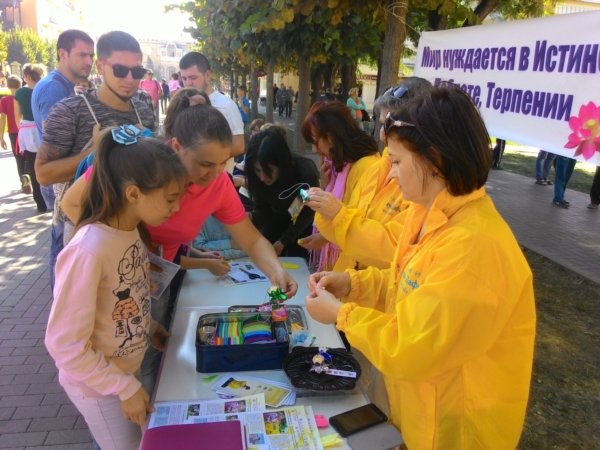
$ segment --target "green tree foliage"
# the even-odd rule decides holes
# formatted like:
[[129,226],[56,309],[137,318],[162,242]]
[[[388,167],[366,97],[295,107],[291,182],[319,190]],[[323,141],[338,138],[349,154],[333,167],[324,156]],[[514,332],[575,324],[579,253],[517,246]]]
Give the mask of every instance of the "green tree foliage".
[[3,32],[0,32],[0,62],[6,61],[8,53],[7,33]]
[[[42,40],[32,29],[20,29],[16,29],[6,33],[2,33],[0,40],[0,60],[4,60],[10,63],[15,61],[21,64],[32,63],[41,63],[50,68],[54,67],[56,63],[56,41]],[[4,47],[6,52],[4,58],[1,52]]]
[[338,63],[356,62],[360,57],[376,56],[383,31],[378,15],[382,11],[377,1],[353,2],[349,0],[276,0],[270,1],[258,0],[236,1],[199,0],[183,4],[178,7],[191,14],[196,26],[190,30],[193,37],[201,41],[201,48],[212,64],[246,71],[250,67],[270,67],[281,70],[295,65],[300,77],[298,115],[301,119],[308,108],[308,96],[311,64],[334,61]]
[[421,31],[450,29],[479,24],[494,12],[501,18],[507,20],[521,19],[551,14],[557,0],[480,0],[475,2],[464,0],[413,0],[410,4],[406,22],[410,25],[407,31],[409,38],[417,45]]

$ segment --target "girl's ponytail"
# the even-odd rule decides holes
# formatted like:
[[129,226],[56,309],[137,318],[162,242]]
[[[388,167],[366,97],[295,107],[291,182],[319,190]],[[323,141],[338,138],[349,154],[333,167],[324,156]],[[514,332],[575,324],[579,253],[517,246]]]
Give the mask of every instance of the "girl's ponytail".
[[192,87],[187,87],[177,90],[171,99],[167,108],[166,115],[163,125],[164,134],[165,138],[170,139],[173,137],[173,128],[175,121],[182,111],[194,106],[203,105],[211,106],[210,100],[207,94],[204,92]]

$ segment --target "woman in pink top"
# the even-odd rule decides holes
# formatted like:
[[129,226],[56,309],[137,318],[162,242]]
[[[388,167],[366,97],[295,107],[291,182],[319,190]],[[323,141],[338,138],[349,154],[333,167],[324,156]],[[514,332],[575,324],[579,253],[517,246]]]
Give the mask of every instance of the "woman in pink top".
[[[189,245],[199,233],[205,220],[212,214],[222,222],[232,238],[252,259],[269,278],[272,284],[281,287],[289,298],[295,295],[298,287],[296,282],[282,267],[271,243],[262,236],[246,215],[238,195],[224,168],[229,157],[233,138],[225,117],[216,109],[203,103],[197,104],[197,96],[189,96],[190,91],[181,89],[169,104],[165,126],[169,131],[171,148],[177,153],[187,170],[187,181],[180,202],[180,209],[160,226],[147,226],[152,242],[166,260],[179,262],[182,269],[206,268],[208,263],[212,264],[211,272],[224,275],[229,269],[228,264],[221,259],[206,259]],[[69,190],[60,205],[69,218],[77,220],[79,207],[78,202],[86,180],[82,176]],[[167,289],[164,295],[152,302],[152,317],[160,323],[168,327],[174,300]],[[150,349],[142,366],[142,376],[146,389],[152,390],[160,361],[160,355]],[[171,111],[177,115],[174,121],[168,121]]]
[[149,395],[138,379],[141,362],[149,343],[161,350],[168,332],[150,319],[149,263],[147,251],[137,228],[141,222],[157,226],[178,209],[180,197],[187,174],[182,164],[169,147],[156,139],[140,138],[134,144],[126,145],[109,131],[102,139],[97,151],[95,169],[83,198],[80,217],[74,237],[58,256],[53,301],[45,337],[45,344],[58,369],[60,382],[70,399],[85,419],[95,440],[103,450],[132,450],[138,448],[147,413],[151,411]]

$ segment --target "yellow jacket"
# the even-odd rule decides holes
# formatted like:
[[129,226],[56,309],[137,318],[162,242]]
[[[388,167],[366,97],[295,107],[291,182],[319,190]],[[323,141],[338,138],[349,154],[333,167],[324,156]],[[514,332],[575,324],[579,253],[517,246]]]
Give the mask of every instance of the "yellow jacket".
[[[360,271],[350,271],[353,289],[337,316],[337,328],[345,332],[351,345],[361,351],[384,375],[393,424],[400,428],[409,449],[515,449],[521,434],[529,392],[535,332],[535,310],[531,271],[511,231],[482,188],[468,195],[454,197],[444,190],[437,198],[428,215],[420,205],[410,204],[391,268],[384,270],[370,268]],[[417,241],[422,223],[425,228],[422,237]]]
[[[380,161],[382,156],[378,153],[372,155],[366,156],[353,163],[348,173],[346,180],[344,193],[341,200],[346,205],[350,200],[357,187],[361,178],[368,170],[371,167]],[[337,261],[340,251],[337,247],[330,246],[328,242],[321,250],[327,252],[327,262],[322,270],[332,270],[334,266],[334,261]],[[312,260],[315,254],[311,255],[311,260]],[[317,263],[320,256],[317,256]]]
[[333,220],[326,219],[318,213],[315,214],[315,224],[320,233],[329,241],[337,245],[342,251],[333,269],[335,271],[342,271],[346,269],[363,269],[369,266],[384,268],[389,267],[392,259],[401,227],[402,196],[398,185],[395,180],[388,180],[390,165],[389,160],[385,155],[365,171],[352,193],[347,205],[343,206]]
[[382,156],[378,153],[367,156],[361,158],[352,164],[347,176],[345,190],[341,201],[346,205],[350,200],[351,196],[363,174],[373,165],[380,161]]

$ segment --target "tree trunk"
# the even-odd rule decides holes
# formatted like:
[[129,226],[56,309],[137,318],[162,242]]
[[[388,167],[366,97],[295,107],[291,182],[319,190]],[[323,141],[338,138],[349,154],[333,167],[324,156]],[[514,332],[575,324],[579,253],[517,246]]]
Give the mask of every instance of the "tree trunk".
[[311,85],[312,95],[310,100],[311,104],[317,101],[320,95],[321,90],[323,89],[324,73],[324,65],[320,64],[311,71]]
[[[500,0],[483,0],[475,7],[474,13],[477,17],[480,24],[498,5]],[[470,24],[471,25],[475,25],[478,23]]]
[[230,75],[229,94],[232,99],[234,99],[235,98],[235,94],[234,87],[236,83],[236,74],[234,70],[232,68]]
[[[383,52],[381,52],[378,59],[377,68],[377,74],[382,74],[383,54]],[[382,88],[381,78],[383,77],[379,76],[378,75],[376,82],[376,93],[378,93],[382,91],[382,89],[386,89],[384,88],[386,87]],[[381,47],[383,48],[383,41]]]
[[251,119],[257,118],[258,112],[259,86],[258,73],[254,63],[251,61],[250,66],[251,73],[250,74],[250,90],[251,112]]
[[294,131],[293,150],[299,153],[303,153],[306,145],[301,132],[302,124],[305,117],[308,112],[310,99],[309,97],[311,64],[308,58],[298,57],[298,70],[299,78],[298,97],[296,109],[296,118]]
[[382,65],[379,77],[380,78],[378,96],[382,94],[386,89],[398,83],[398,75],[401,56],[403,52],[404,44],[406,37],[405,21],[408,9],[408,2],[399,2],[391,0],[386,0],[386,8],[387,18],[384,44],[381,61]]
[[344,102],[347,99],[349,90],[357,85],[357,78],[356,74],[357,70],[357,62],[342,65],[341,69],[341,73],[342,89],[341,96]]
[[333,78],[334,67],[332,63],[327,63],[324,68],[323,76],[324,78],[324,88],[326,92],[331,92],[333,91],[334,83],[335,85]]
[[266,122],[273,123],[273,100],[274,102],[273,93],[274,67],[273,62],[269,62],[267,70],[267,83],[266,90],[267,88],[266,97]]

